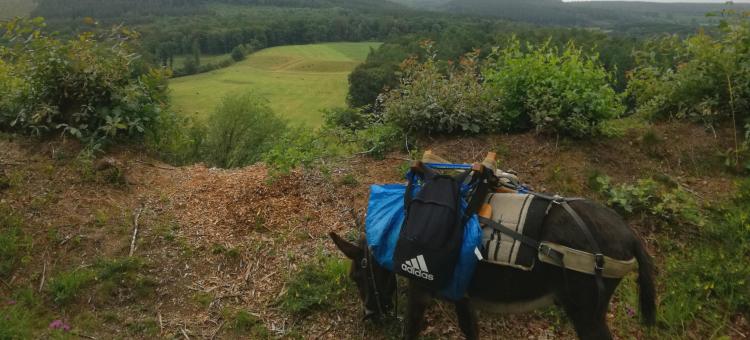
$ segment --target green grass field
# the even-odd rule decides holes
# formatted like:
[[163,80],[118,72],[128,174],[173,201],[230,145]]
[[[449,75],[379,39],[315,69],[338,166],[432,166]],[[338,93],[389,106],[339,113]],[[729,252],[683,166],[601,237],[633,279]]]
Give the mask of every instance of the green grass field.
[[381,43],[367,42],[365,43],[331,43],[308,45],[281,46],[262,50],[251,55],[245,60],[226,68],[206,73],[172,79],[170,85],[175,109],[184,114],[203,116],[213,111],[222,98],[228,94],[252,91],[268,99],[275,112],[295,122],[299,122],[316,127],[322,123],[321,110],[344,105],[348,87],[347,77],[354,67],[365,59],[371,47],[376,48]]
[[35,1],[31,0],[0,0],[0,20],[8,19],[12,18],[16,16],[28,16],[31,12],[36,6]]
[[[227,60],[231,59],[231,54],[222,54],[220,55],[201,55],[200,60],[202,65],[212,63],[218,63]],[[185,62],[188,58],[192,58],[192,55],[179,55],[174,57],[174,68],[180,68],[184,67]]]

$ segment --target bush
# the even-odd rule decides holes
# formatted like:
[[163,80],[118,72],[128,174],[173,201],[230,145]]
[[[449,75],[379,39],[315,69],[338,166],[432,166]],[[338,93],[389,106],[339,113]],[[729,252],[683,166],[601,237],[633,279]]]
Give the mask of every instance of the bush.
[[373,124],[367,128],[357,132],[356,136],[358,141],[361,145],[367,155],[376,158],[382,158],[385,154],[399,146],[403,142],[405,137],[403,132],[396,126],[389,124]]
[[241,47],[239,46],[235,46],[231,52],[231,57],[236,63],[245,59],[245,53]]
[[48,286],[48,290],[52,298],[53,302],[59,305],[65,305],[75,300],[79,295],[83,289],[88,287],[95,282],[96,277],[94,271],[87,269],[80,269],[61,273],[51,279]]
[[742,119],[750,118],[747,113],[750,108],[750,44],[746,41],[750,33],[750,21],[745,15],[735,15],[728,11],[720,23],[718,35],[709,35],[702,32],[684,39],[674,36],[670,36],[653,39],[640,50],[635,53],[636,67],[629,75],[627,94],[638,112],[651,119],[662,119],[667,118],[688,119],[708,124],[734,119],[740,125]]
[[750,209],[750,181],[744,180],[740,184],[733,200],[727,202],[713,214],[704,232],[682,252],[670,255],[666,261],[665,292],[660,302],[661,319],[669,329],[682,333],[686,322],[697,319],[718,331],[725,327],[727,318],[736,314],[747,314],[750,310],[750,267],[746,266],[750,259],[750,218],[747,213]]
[[347,108],[335,108],[324,111],[324,126],[331,128],[340,127],[352,131],[360,130],[370,125],[372,120],[369,114],[365,113],[362,109],[345,107]]
[[14,19],[5,25],[3,36],[9,43],[5,46],[0,46],[0,59],[5,60],[0,66],[0,128],[38,135],[61,132],[91,143],[101,143],[120,137],[138,137],[151,127],[167,103],[167,74],[158,69],[150,69],[142,64],[133,44],[138,34],[121,27],[99,33],[86,32],[68,41],[59,40],[43,32],[44,23],[41,18],[33,19]]
[[592,179],[593,189],[602,194],[607,200],[607,204],[615,208],[626,215],[645,214],[654,217],[676,229],[681,224],[691,224],[695,226],[701,226],[705,224],[705,217],[700,207],[691,194],[675,183],[665,179],[659,181],[652,179],[642,179],[633,184],[612,185],[609,177],[599,176]]
[[264,156],[264,160],[271,169],[272,175],[286,174],[296,167],[300,166],[305,167],[310,167],[317,161],[325,157],[333,155],[334,151],[330,141],[322,134],[312,131],[306,127],[300,126],[289,130],[281,136],[277,136],[273,144]]
[[148,148],[158,154],[160,158],[174,165],[181,165],[190,164],[204,160],[204,152],[207,129],[204,122],[198,119],[170,112],[165,112],[159,116],[154,128],[146,136],[146,144]]
[[28,241],[21,228],[21,220],[6,207],[0,205],[0,278],[5,278],[9,277],[21,262],[27,251]]
[[264,153],[270,149],[286,129],[286,122],[274,114],[265,100],[255,95],[250,93],[242,95],[225,97],[215,112],[208,118],[206,141],[206,155],[212,165],[224,168],[239,167],[254,163],[262,159]]
[[347,276],[348,270],[347,262],[338,258],[330,257],[318,256],[314,262],[306,264],[295,274],[287,281],[287,293],[282,296],[280,303],[281,308],[288,312],[298,314],[304,313],[309,311],[335,305],[344,292],[349,288],[349,281]]
[[244,310],[240,310],[230,317],[229,323],[229,327],[237,334],[247,335],[254,339],[266,339],[271,337],[268,330],[260,319],[254,315]]
[[495,121],[499,123],[502,130],[524,130],[534,126],[541,131],[547,131],[578,138],[586,137],[599,133],[600,124],[606,120],[618,117],[625,111],[619,97],[611,86],[611,76],[599,62],[597,55],[587,55],[570,43],[560,52],[548,42],[540,46],[528,46],[526,53],[522,50],[520,42],[513,39],[506,49],[493,51],[488,64],[482,72],[489,95],[497,99],[499,105]]
[[482,86],[479,81],[477,67],[479,51],[468,53],[460,61],[458,66],[451,65],[445,76],[439,69],[436,62],[436,54],[432,50],[432,42],[426,41],[422,43],[427,53],[427,60],[421,64],[414,58],[407,59],[402,65],[403,78],[401,79],[399,88],[385,93],[382,106],[385,121],[401,128],[406,131],[429,134],[474,133],[494,131],[498,123],[495,113],[495,101],[486,96]]

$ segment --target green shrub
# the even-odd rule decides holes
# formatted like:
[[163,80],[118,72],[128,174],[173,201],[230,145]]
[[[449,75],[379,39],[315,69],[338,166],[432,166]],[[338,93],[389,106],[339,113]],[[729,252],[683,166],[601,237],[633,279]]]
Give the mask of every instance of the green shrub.
[[499,123],[495,114],[496,101],[487,96],[478,78],[478,65],[479,51],[468,53],[460,61],[458,65],[451,65],[446,75],[439,70],[436,60],[436,54],[432,50],[432,42],[428,41],[422,43],[428,57],[422,64],[415,58],[406,59],[402,65],[403,76],[400,82],[400,87],[385,93],[383,101],[383,116],[386,122],[397,126],[406,131],[426,134],[475,133],[493,131]]
[[245,53],[241,47],[239,46],[235,46],[231,52],[231,57],[236,63],[245,59]]
[[146,146],[160,156],[160,158],[174,165],[183,165],[203,161],[206,147],[205,143],[207,131],[205,123],[200,120],[191,117],[170,112],[164,112],[155,123],[155,128],[150,131],[146,134]]
[[265,339],[270,338],[270,333],[260,319],[254,315],[244,310],[239,310],[230,319],[229,326],[235,333],[249,336],[254,339]]
[[375,124],[357,132],[356,136],[358,141],[369,156],[376,158],[382,158],[387,152],[391,151],[404,142],[405,134],[397,127],[391,124]]
[[9,21],[2,30],[3,36],[10,43],[0,47],[0,59],[4,60],[0,74],[0,128],[39,135],[61,132],[93,144],[99,144],[120,137],[138,137],[151,127],[167,103],[167,73],[144,66],[133,44],[137,34],[121,26],[105,32],[85,32],[70,40],[59,40],[45,32],[43,19],[19,19]]
[[89,269],[79,269],[60,273],[51,279],[47,288],[54,303],[61,305],[65,305],[75,300],[85,288],[90,287],[95,281],[96,277],[95,272]]
[[611,86],[611,76],[599,62],[597,55],[588,55],[570,43],[561,51],[547,43],[540,46],[528,46],[526,53],[518,40],[512,39],[507,49],[494,51],[482,73],[485,78],[489,96],[497,99],[499,106],[495,119],[501,126],[503,130],[523,130],[534,126],[541,131],[547,131],[578,138],[587,137],[599,133],[600,125],[603,121],[617,117],[625,111],[619,97]]
[[23,306],[17,304],[9,306],[6,305],[6,301],[2,301],[0,304],[0,339],[29,339],[34,338],[34,329],[38,326],[35,321],[35,316],[30,310]]
[[371,117],[361,109],[355,108],[347,108],[335,108],[324,111],[324,125],[329,128],[333,128],[338,127],[353,131],[359,130],[364,128],[371,124]]
[[281,136],[276,136],[273,144],[264,156],[264,160],[271,169],[273,175],[289,173],[293,169],[297,167],[310,167],[323,158],[333,156],[336,152],[332,143],[325,135],[311,130],[303,125],[289,130]]
[[349,288],[348,271],[348,266],[346,261],[333,257],[318,256],[313,262],[303,265],[299,271],[291,276],[287,282],[287,292],[281,297],[280,306],[284,311],[298,314],[308,312],[312,310],[335,306],[345,291]]
[[[659,181],[652,179],[642,179],[633,184],[612,185],[609,177],[603,176],[597,176],[591,180],[592,189],[604,195],[608,204],[626,215],[643,214],[655,217],[669,225],[676,223],[683,223],[701,226],[705,224],[705,216],[700,207],[691,194],[678,185],[666,179]],[[676,228],[680,226],[672,226]]]
[[10,209],[4,206],[0,206],[0,278],[8,278],[22,261],[27,252],[28,242],[26,237],[21,229],[22,223],[21,219],[14,214]]
[[750,260],[750,182],[746,179],[738,185],[738,190],[733,200],[726,203],[713,214],[703,233],[680,251],[669,251],[663,281],[666,286],[660,302],[660,319],[670,330],[679,333],[684,332],[687,323],[696,319],[719,331],[725,327],[727,318],[733,315],[750,312],[750,269],[747,265]]
[[750,19],[745,15],[737,15],[727,12],[720,22],[718,35],[710,35],[703,32],[683,39],[676,36],[669,36],[654,39],[635,52],[636,67],[630,74],[626,93],[638,112],[651,119],[677,118],[694,120],[707,124],[731,120],[738,124],[742,124],[742,119],[750,118],[747,113],[750,108],[750,65],[748,57],[750,49],[747,39],[750,34]]
[[225,97],[215,112],[208,118],[206,141],[206,156],[213,165],[224,168],[239,167],[255,163],[263,158],[263,154],[275,145],[279,137],[286,129],[285,121],[275,115],[265,100],[251,93],[242,95]]

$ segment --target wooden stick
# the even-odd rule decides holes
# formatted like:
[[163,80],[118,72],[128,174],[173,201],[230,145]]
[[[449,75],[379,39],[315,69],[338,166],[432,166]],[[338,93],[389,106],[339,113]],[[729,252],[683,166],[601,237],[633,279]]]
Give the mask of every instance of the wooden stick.
[[45,281],[46,271],[47,261],[45,256],[45,259],[43,267],[43,271],[38,290],[38,292],[42,292],[43,286]]
[[190,339],[186,332],[185,328],[184,327],[180,327],[181,332],[185,338],[185,339],[189,340]]
[[161,166],[151,163],[139,160],[135,160],[136,162],[150,166],[156,168],[165,170],[169,170],[173,171],[177,169],[172,167],[167,167]]
[[137,213],[134,219],[134,229],[130,247],[129,255],[127,256],[132,257],[135,249],[135,244],[138,231],[138,220],[143,208],[140,208]]
[[4,280],[0,279],[0,283],[1,283],[8,289],[12,291],[13,290],[11,286],[6,282]]
[[75,332],[76,333],[72,333],[82,338],[84,338],[96,340],[98,338],[96,338],[92,336],[86,335],[81,333]]
[[163,335],[164,329],[162,320],[162,316],[160,312],[158,312],[158,318],[160,329],[160,335]]
[[224,325],[225,324],[225,320],[221,320],[223,321],[221,323],[213,333],[210,339],[213,340],[220,331]]

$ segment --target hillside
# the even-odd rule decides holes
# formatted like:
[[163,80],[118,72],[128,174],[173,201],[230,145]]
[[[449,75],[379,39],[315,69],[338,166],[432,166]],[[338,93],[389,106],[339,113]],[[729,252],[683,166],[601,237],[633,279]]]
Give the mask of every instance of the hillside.
[[455,0],[437,7],[447,12],[495,17],[500,19],[550,25],[575,26],[590,26],[616,30],[624,32],[643,33],[676,30],[691,31],[687,28],[702,24],[708,24],[712,21],[704,15],[707,13],[719,12],[723,9],[748,10],[750,5],[738,3],[733,5],[697,3],[678,3],[674,4],[639,2],[611,1],[585,1],[564,3],[558,0]]
[[212,112],[225,95],[247,91],[253,91],[268,99],[275,112],[296,122],[300,122],[315,127],[322,123],[322,109],[345,106],[348,86],[347,77],[350,71],[364,60],[371,48],[377,48],[380,43],[329,43],[323,44],[276,47],[262,50],[251,55],[245,60],[223,69],[196,75],[171,79],[170,84],[175,108],[184,114],[203,116]]
[[3,0],[0,4],[0,20],[7,19],[17,16],[29,16],[36,6],[36,2],[33,0]]
[[[21,334],[30,337],[48,337],[56,333],[46,325],[60,319],[81,337],[107,338],[114,334],[127,338],[181,337],[200,338],[267,338],[346,339],[350,338],[383,339],[399,334],[394,324],[376,326],[360,321],[360,304],[345,275],[345,262],[326,236],[329,231],[356,236],[351,209],[362,214],[369,184],[401,181],[405,154],[394,153],[384,160],[357,157],[332,163],[329,176],[314,170],[296,171],[269,184],[265,166],[256,165],[234,170],[209,169],[203,166],[172,167],[151,159],[137,150],[114,152],[110,157],[122,173],[122,181],[108,175],[109,168],[90,164],[75,155],[78,147],[69,143],[32,141],[5,137],[0,142],[0,170],[9,186],[0,191],[0,207],[4,213],[12,212],[25,240],[35,240],[13,256],[25,256],[24,264],[0,288],[2,295],[14,303],[0,308],[20,312],[11,321],[0,319],[0,335]],[[526,134],[426,141],[421,145],[455,161],[473,161],[488,151],[499,151],[502,168],[517,170],[521,177],[540,190],[601,199],[585,184],[591,173],[607,174],[616,182],[628,183],[649,173],[668,176],[706,202],[725,199],[735,177],[704,168],[701,164],[713,164],[713,151],[731,143],[695,125],[668,124],[632,130],[620,138],[589,143],[558,143],[555,139]],[[484,338],[572,338],[572,329],[554,308],[529,314],[500,316],[481,313],[481,330]],[[327,296],[323,306],[300,314],[289,312],[282,302],[296,277],[321,261],[320,256],[333,259],[335,280],[325,283],[343,291]],[[645,336],[631,311],[635,307],[632,276],[618,292],[609,314],[617,338],[640,338]],[[426,337],[453,338],[458,336],[451,306],[440,303],[429,310],[428,324],[449,326],[427,328]],[[646,220],[633,218],[630,225],[643,237],[662,268],[667,257],[664,235]],[[750,329],[746,318],[731,318],[729,334],[746,334]],[[653,145],[638,138],[645,130],[662,137],[663,142]],[[696,337],[706,336],[700,324],[686,324],[686,331]],[[87,272],[99,279],[86,279]]]

